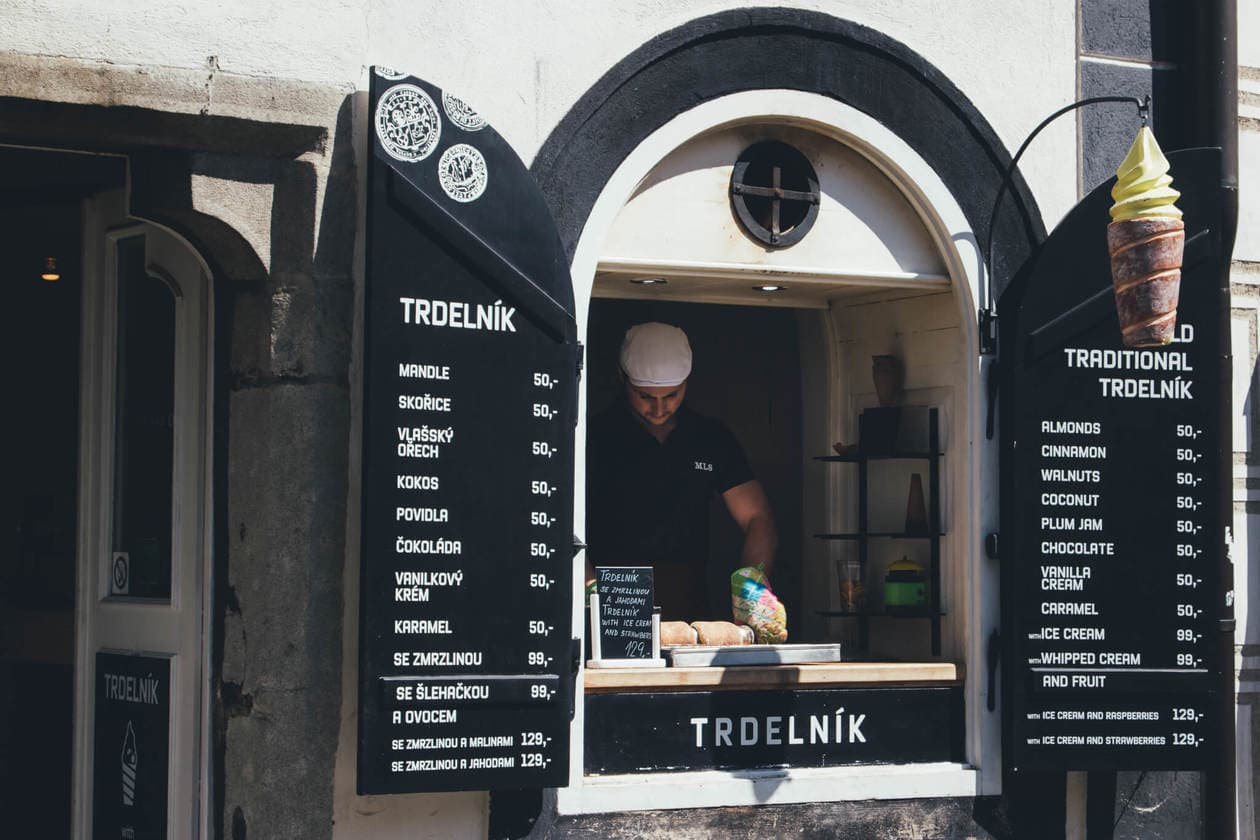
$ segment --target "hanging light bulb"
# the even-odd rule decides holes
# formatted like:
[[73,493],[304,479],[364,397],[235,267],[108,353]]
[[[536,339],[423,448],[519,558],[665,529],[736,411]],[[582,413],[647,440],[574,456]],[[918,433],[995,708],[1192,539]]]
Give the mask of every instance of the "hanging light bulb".
[[58,281],[61,277],[57,264],[56,258],[52,256],[48,256],[45,260],[43,271],[40,276],[42,280],[52,282]]

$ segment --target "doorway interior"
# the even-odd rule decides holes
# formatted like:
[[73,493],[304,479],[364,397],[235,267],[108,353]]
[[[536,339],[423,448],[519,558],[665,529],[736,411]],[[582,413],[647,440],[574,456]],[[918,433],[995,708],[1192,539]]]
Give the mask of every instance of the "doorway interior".
[[206,598],[209,591],[211,282],[207,266],[183,240],[165,229],[130,218],[126,211],[127,159],[116,156],[0,146],[0,254],[7,319],[2,360],[11,410],[4,412],[0,552],[0,802],[14,836],[196,836],[203,833],[207,791]]
[[0,275],[7,314],[1,365],[8,388],[8,411],[4,411],[0,535],[0,802],[15,836],[69,837],[71,822],[75,653],[76,532],[78,493],[81,304],[83,284],[83,201],[93,195],[124,186],[125,164],[123,158],[5,148],[0,151],[0,181],[6,185],[0,200]]

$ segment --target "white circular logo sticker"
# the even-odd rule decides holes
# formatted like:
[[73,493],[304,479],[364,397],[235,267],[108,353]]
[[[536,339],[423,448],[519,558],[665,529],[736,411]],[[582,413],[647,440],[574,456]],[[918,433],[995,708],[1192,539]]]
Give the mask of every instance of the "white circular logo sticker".
[[463,203],[474,201],[485,191],[488,179],[487,167],[483,155],[475,148],[466,144],[457,144],[448,148],[441,156],[438,166],[439,181],[444,192],[453,200]]
[[474,110],[459,98],[444,92],[442,96],[443,107],[448,118],[457,126],[467,131],[477,131],[486,126],[486,121]]
[[374,69],[376,74],[381,77],[390,80],[396,80],[404,78],[407,74],[390,67],[380,65],[376,65]]
[[386,152],[395,159],[406,162],[421,161],[433,152],[439,141],[441,130],[440,118],[433,100],[419,87],[409,84],[401,84],[390,88],[381,97],[378,103],[375,120],[377,136]]

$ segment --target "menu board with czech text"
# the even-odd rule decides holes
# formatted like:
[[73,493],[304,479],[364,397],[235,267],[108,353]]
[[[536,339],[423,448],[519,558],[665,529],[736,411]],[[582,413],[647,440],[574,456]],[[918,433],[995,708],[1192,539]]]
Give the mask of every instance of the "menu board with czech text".
[[538,788],[566,784],[574,660],[571,637],[573,453],[579,350],[566,260],[541,193],[511,148],[467,103],[416,78],[378,66],[372,72],[365,311],[358,787],[361,793]]

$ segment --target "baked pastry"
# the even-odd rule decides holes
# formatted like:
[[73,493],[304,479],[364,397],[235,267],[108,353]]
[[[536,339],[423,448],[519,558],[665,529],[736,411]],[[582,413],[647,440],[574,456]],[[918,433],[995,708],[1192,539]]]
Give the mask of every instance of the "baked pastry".
[[662,646],[698,645],[698,632],[688,623],[681,621],[663,621],[660,625],[660,642]]
[[737,625],[731,622],[721,621],[698,621],[691,624],[697,634],[700,644],[721,646],[742,645],[751,644],[753,640],[753,633],[751,628]]

